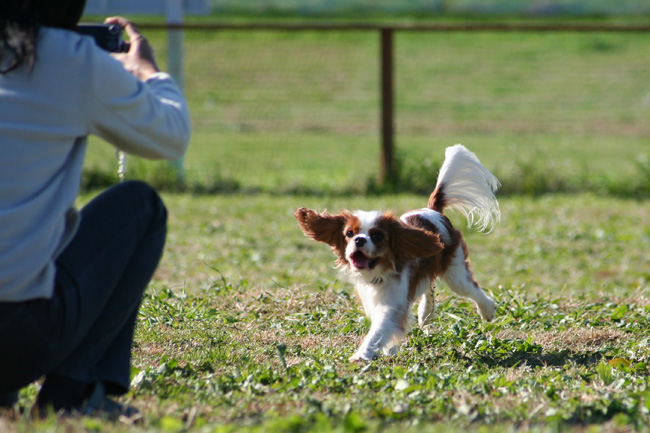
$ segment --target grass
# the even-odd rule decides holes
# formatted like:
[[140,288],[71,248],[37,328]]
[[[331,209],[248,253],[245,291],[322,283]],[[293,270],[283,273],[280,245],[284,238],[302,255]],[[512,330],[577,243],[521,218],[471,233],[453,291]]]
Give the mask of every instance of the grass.
[[[585,195],[502,198],[503,221],[490,235],[465,232],[476,278],[499,302],[497,317],[493,323],[482,323],[471,304],[438,287],[438,315],[430,329],[414,329],[396,356],[364,364],[351,364],[347,361],[369,326],[349,285],[338,278],[329,249],[302,236],[291,215],[295,207],[338,208],[391,208],[398,212],[422,205],[426,197],[407,195],[337,198],[255,195],[200,196],[165,194],[170,213],[170,233],[165,257],[143,303],[134,348],[133,388],[124,400],[142,409],[146,414],[145,425],[95,424],[90,420],[30,423],[0,419],[0,425],[16,431],[184,431],[199,432],[408,431],[571,431],[643,431],[650,420],[648,353],[650,316],[648,258],[650,231],[642,221],[650,220],[647,202]],[[21,403],[28,406],[39,388],[35,384],[21,391]],[[463,220],[453,218],[460,228]]]
[[[648,210],[644,201],[606,199],[591,195],[558,197],[546,196],[538,199],[515,197],[500,201],[506,223],[487,236],[472,232],[466,234],[474,262],[486,258],[475,270],[478,280],[490,288],[504,283],[496,279],[502,274],[503,261],[510,261],[516,272],[517,279],[526,283],[527,290],[546,296],[553,290],[567,294],[600,293],[604,282],[617,283],[606,290],[634,290],[645,283],[649,229],[641,223],[648,220]],[[345,208],[356,209],[392,209],[397,212],[425,206],[427,196],[397,195],[393,196],[341,198],[337,197],[265,196],[237,196],[193,198],[180,195],[177,202],[170,231],[168,264],[188,263],[186,257],[194,257],[191,269],[172,268],[165,279],[173,287],[182,287],[187,278],[194,276],[207,284],[206,274],[215,277],[212,268],[234,285],[241,280],[255,278],[254,286],[268,290],[308,283],[315,288],[332,284],[337,272],[330,269],[333,257],[327,247],[307,242],[296,229],[292,215],[295,209],[302,206],[333,211]],[[315,274],[312,266],[286,266],[297,262],[297,254],[309,262],[313,261],[325,275]],[[499,261],[490,263],[489,257],[500,257]],[[635,242],[626,254],[627,242]],[[457,226],[464,227],[462,220],[454,220]]]
[[[643,34],[557,33],[496,33],[438,34],[401,32],[396,34],[396,149],[407,165],[425,160],[439,164],[445,147],[460,142],[471,148],[504,181],[504,193],[589,192],[639,197],[648,195],[648,92],[646,73],[650,68]],[[378,35],[371,32],[191,32],[186,33],[186,91],[192,112],[194,135],[185,163],[189,191],[249,191],[331,194],[365,193],[373,191],[379,164],[379,110]],[[88,159],[89,185],[96,187],[112,177],[116,167],[111,148],[93,140]],[[166,61],[166,47],[162,32],[148,31],[163,66]],[[402,191],[421,193],[402,181]],[[402,172],[403,180],[423,173]],[[147,172],[131,171],[135,177],[148,176]],[[521,183],[521,175],[533,178]]]

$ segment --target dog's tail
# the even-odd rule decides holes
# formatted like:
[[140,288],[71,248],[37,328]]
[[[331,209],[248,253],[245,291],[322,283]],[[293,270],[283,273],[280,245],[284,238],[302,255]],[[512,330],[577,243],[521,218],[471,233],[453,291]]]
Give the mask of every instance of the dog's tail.
[[480,231],[490,230],[495,222],[500,220],[500,210],[498,202],[494,194],[500,186],[498,179],[486,168],[481,164],[476,155],[460,144],[446,148],[444,163],[440,170],[436,186],[429,199],[428,208],[440,213],[447,208],[455,209],[461,212],[468,220],[469,226],[476,226]]

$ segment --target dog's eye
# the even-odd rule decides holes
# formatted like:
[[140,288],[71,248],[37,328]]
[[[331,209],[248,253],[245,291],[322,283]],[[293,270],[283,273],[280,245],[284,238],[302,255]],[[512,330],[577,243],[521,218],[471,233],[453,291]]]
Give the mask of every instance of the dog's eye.
[[351,238],[355,235],[354,234],[353,230],[348,230],[345,235],[346,235],[347,238]]
[[384,236],[383,233],[379,232],[375,232],[370,235],[372,242],[376,244],[383,241],[384,240]]

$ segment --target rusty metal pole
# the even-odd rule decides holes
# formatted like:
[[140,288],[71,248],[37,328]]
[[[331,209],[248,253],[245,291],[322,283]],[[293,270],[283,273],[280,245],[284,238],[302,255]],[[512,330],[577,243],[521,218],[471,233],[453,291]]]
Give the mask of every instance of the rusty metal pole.
[[379,181],[382,186],[387,183],[391,183],[395,180],[394,153],[394,114],[393,57],[393,29],[387,28],[382,28],[380,48],[381,52],[381,141],[380,172]]

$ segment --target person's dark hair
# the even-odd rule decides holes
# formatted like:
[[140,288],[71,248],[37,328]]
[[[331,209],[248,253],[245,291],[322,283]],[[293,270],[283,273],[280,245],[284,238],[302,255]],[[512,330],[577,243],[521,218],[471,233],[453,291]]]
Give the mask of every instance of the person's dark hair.
[[71,30],[75,28],[83,13],[86,0],[1,0],[0,5],[0,74],[5,74],[25,64],[32,70],[35,60],[37,39],[40,26],[56,27]]

